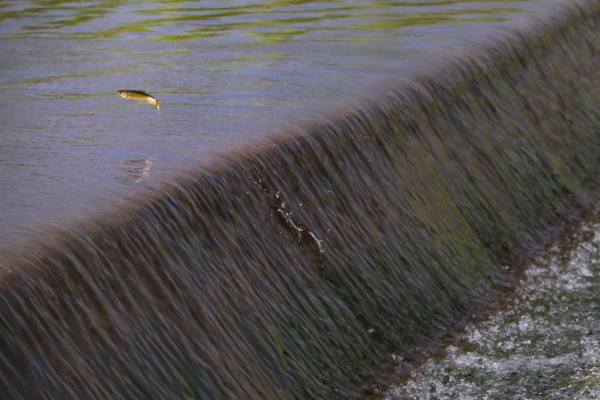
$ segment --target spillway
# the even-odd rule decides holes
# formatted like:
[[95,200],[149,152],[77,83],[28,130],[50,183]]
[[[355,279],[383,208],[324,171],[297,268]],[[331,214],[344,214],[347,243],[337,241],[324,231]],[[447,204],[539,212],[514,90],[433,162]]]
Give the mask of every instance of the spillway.
[[144,190],[124,193],[102,209],[86,216],[47,223],[16,239],[5,240],[0,261],[0,391],[5,398],[42,399],[186,398],[287,399],[359,398],[372,392],[382,381],[392,353],[410,360],[418,346],[426,346],[463,318],[473,305],[493,296],[502,285],[505,268],[522,259],[553,230],[577,217],[579,209],[594,200],[600,178],[600,5],[596,0],[558,3],[546,13],[533,14],[493,38],[474,38],[463,51],[426,59],[431,67],[407,72],[393,80],[374,82],[367,95],[332,103],[330,108],[272,133],[239,141],[225,151],[214,151],[197,165],[179,169]]

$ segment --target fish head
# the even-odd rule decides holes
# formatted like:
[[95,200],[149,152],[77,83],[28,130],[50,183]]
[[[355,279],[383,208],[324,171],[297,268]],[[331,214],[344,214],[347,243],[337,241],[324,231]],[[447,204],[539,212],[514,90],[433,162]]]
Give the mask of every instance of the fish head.
[[122,97],[126,97],[126,91],[124,90],[121,90],[117,91],[117,93],[118,94]]

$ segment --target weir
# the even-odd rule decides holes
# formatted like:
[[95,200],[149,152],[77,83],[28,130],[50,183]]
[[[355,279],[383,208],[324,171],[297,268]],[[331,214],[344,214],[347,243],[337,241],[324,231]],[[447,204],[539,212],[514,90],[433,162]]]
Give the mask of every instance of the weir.
[[502,283],[503,267],[520,259],[555,227],[577,214],[576,207],[592,199],[599,183],[600,155],[600,5],[594,1],[572,3],[494,41],[475,45],[471,54],[435,62],[443,66],[380,90],[380,95],[344,108],[324,122],[313,122],[222,157],[196,171],[188,171],[149,194],[125,201],[109,213],[86,219],[11,250],[10,257],[0,261],[0,392],[7,398],[157,398],[233,398],[263,399],[358,398],[380,384],[382,370],[391,363],[391,354],[410,360],[416,347],[429,344],[463,317],[476,301],[485,301]]

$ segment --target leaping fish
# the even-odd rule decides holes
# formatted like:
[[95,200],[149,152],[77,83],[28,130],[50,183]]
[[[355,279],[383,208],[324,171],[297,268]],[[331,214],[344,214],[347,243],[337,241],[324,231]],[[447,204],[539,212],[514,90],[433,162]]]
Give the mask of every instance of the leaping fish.
[[158,100],[143,90],[120,90],[116,92],[122,97],[126,99],[130,99],[148,103],[155,106],[158,111],[159,109],[160,100]]

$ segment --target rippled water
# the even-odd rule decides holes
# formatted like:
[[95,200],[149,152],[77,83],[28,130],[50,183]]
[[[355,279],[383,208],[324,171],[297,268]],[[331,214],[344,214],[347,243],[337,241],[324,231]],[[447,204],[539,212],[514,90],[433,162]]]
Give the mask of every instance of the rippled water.
[[468,324],[451,344],[444,348],[443,357],[433,357],[412,372],[406,382],[390,389],[385,398],[390,400],[403,399],[600,399],[600,222],[597,216],[595,222],[586,224],[562,246],[552,248],[549,253],[538,257],[526,271],[524,279],[508,306],[481,324]]
[[[482,1],[280,1],[262,2],[245,0],[224,2],[142,1],[7,1],[0,3],[0,136],[0,248],[13,234],[50,221],[66,223],[110,203],[113,199],[136,188],[152,186],[152,179],[163,179],[176,169],[206,166],[222,151],[244,148],[282,130],[298,130],[298,121],[316,120],[335,111],[335,107],[375,93],[374,84],[399,79],[437,65],[436,60],[492,36],[496,29],[506,29],[548,8],[554,2]],[[160,112],[146,104],[124,100],[115,93],[121,89],[144,89],[162,101]]]

